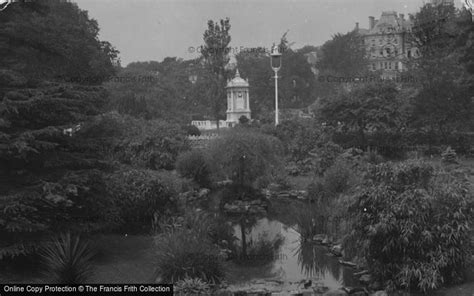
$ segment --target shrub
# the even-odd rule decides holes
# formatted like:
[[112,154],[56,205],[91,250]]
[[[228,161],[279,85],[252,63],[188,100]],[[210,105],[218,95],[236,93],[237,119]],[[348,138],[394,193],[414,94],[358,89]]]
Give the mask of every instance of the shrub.
[[174,291],[179,295],[210,295],[211,291],[209,284],[205,282],[198,278],[186,278],[182,280],[181,280],[176,283],[174,287]]
[[200,130],[195,126],[193,125],[186,125],[183,129],[185,130],[187,135],[192,136],[200,136],[201,134]]
[[197,149],[193,149],[178,156],[176,164],[176,168],[179,173],[184,177],[192,179],[202,187],[210,187],[212,183],[212,176],[213,170],[211,161],[206,153],[202,150]]
[[433,167],[420,161],[407,161],[399,164],[386,163],[375,166],[370,169],[364,185],[356,195],[356,200],[351,209],[354,219],[354,237],[368,262],[373,275],[391,289],[400,288],[416,288],[426,291],[438,288],[444,283],[453,283],[462,279],[462,273],[471,252],[469,235],[473,212],[473,198],[468,189],[469,185],[444,172],[435,172]]
[[309,156],[309,152],[315,148],[320,138],[321,132],[313,119],[301,119],[299,120],[287,120],[278,125],[275,132],[276,136],[281,140],[290,159],[296,161],[300,161],[305,159]]
[[119,212],[121,229],[133,231],[141,231],[149,229],[153,220],[177,210],[176,198],[181,189],[181,183],[178,177],[166,172],[159,172],[150,170],[146,170],[128,169],[130,170],[120,171],[115,173],[110,177],[107,185],[109,194],[113,197],[115,206],[117,207]]
[[377,152],[377,150],[368,150],[365,154],[364,152],[363,160],[368,163],[376,165],[381,163],[384,162],[384,157]]
[[198,223],[189,228],[190,224],[180,225],[172,227],[161,227],[167,230],[156,236],[155,241],[157,252],[157,263],[158,267],[156,273],[161,282],[168,282],[173,283],[189,277],[194,278],[198,278],[206,282],[219,283],[222,279],[224,275],[224,270],[219,253],[218,247],[212,244],[207,234],[203,233],[210,231],[210,223],[203,223],[203,217],[198,217],[197,220],[188,220],[188,222],[193,221]]
[[347,191],[351,186],[355,178],[354,173],[352,169],[348,163],[342,160],[338,160],[325,172],[322,180],[323,184],[324,192],[330,196],[335,196],[339,194]]
[[56,182],[48,182],[44,181],[36,185],[11,194],[6,194],[1,197],[3,201],[0,205],[1,216],[0,221],[0,260],[4,257],[14,257],[36,252],[43,239],[48,238],[52,234],[70,231],[85,232],[109,230],[114,224],[118,216],[115,210],[113,201],[106,193],[106,185],[102,172],[95,170],[80,170],[66,173]]
[[342,147],[332,142],[327,142],[320,145],[311,152],[314,157],[315,155],[317,164],[316,173],[319,175],[323,175],[326,170],[333,165],[336,160],[343,151]]
[[151,120],[137,119],[129,116],[111,115],[103,117],[96,125],[100,127],[104,125],[112,132],[116,131],[119,135],[118,139],[114,139],[114,143],[110,145],[108,153],[116,160],[122,163],[144,168],[156,170],[162,169],[173,170],[177,156],[190,148],[187,139],[186,133],[178,124],[174,124],[158,120]]
[[244,115],[242,115],[239,119],[239,124],[244,125],[248,124],[250,120]]
[[90,280],[93,272],[93,265],[92,260],[96,253],[94,249],[90,247],[89,243],[80,237],[69,233],[65,233],[55,238],[50,243],[46,243],[40,251],[41,258],[45,265],[45,273],[47,277],[56,283],[61,284],[82,284]]

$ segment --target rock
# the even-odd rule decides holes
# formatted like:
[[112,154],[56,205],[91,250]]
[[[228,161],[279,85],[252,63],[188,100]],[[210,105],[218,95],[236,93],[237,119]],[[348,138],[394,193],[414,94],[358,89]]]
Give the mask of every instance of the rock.
[[324,286],[316,286],[318,287],[313,287],[313,291],[318,294],[320,294],[324,293],[329,290],[329,288]]
[[370,272],[367,270],[363,270],[359,272],[354,272],[353,275],[356,276],[361,276],[365,274],[367,274]]
[[318,243],[322,243],[323,239],[324,240],[326,236],[325,234],[317,234],[313,237],[313,241],[317,242]]
[[230,204],[225,204],[224,206],[224,210],[227,212],[237,213],[240,212],[240,207],[238,205]]
[[300,295],[305,296],[312,296],[314,295],[314,291],[311,289],[302,289],[298,292],[300,292]]
[[376,292],[372,294],[370,295],[372,296],[388,296],[388,293],[386,292],[387,291],[381,290]]
[[322,240],[321,244],[325,245],[329,245],[331,242],[330,238],[327,236]]
[[372,281],[372,276],[369,274],[365,274],[363,275],[359,278],[359,282],[362,284],[367,285],[371,283]]
[[208,196],[210,192],[210,189],[204,188],[200,190],[198,194],[199,199],[200,198],[204,198]]
[[332,246],[330,250],[332,254],[333,254],[339,257],[342,256],[342,245],[338,244],[339,245]]
[[277,195],[278,198],[290,198],[290,194],[287,192],[286,192],[282,191],[284,192],[279,192]]
[[324,293],[323,296],[344,296],[349,295],[344,290],[338,289],[340,290],[331,290]]
[[356,264],[352,262],[349,261],[339,260],[339,263],[346,266],[352,267],[356,267]]
[[365,288],[359,287],[346,287],[342,288],[345,292],[352,295],[358,293],[358,292],[362,292],[365,293]]
[[289,197],[293,198],[297,198],[298,196],[298,191],[296,190],[292,190],[288,192],[289,196]]

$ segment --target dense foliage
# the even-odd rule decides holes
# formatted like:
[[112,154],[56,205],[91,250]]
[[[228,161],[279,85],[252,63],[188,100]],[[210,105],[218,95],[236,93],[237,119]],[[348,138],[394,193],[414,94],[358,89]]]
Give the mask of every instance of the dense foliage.
[[438,288],[443,284],[457,282],[464,278],[462,273],[471,252],[470,239],[470,227],[472,227],[473,209],[473,197],[466,183],[455,178],[447,172],[437,171],[430,165],[417,161],[407,161],[397,164],[385,163],[372,167],[367,174],[365,184],[357,196],[351,211],[355,218],[353,234],[368,262],[374,276],[390,288],[415,288],[424,291]]
[[151,229],[153,221],[157,221],[177,211],[177,206],[176,202],[178,193],[180,193],[182,188],[182,184],[178,178],[171,173],[148,170],[139,170],[128,169],[119,171],[109,177],[107,184],[107,190],[114,202],[114,209],[119,220],[115,222],[120,229],[127,231],[137,232]]
[[104,191],[105,186],[101,171],[108,166],[102,154],[91,145],[94,141],[93,137],[82,130],[94,116],[102,113],[108,102],[106,91],[101,87],[65,83],[64,78],[95,76],[99,83],[104,76],[113,75],[117,62],[117,51],[107,42],[103,42],[98,39],[99,26],[74,4],[61,1],[22,1],[2,12],[0,35],[0,50],[2,57],[0,64],[0,213],[0,235],[2,239],[0,245],[0,258],[26,253],[39,246],[38,242],[48,234],[70,229],[81,231],[91,231],[106,228],[108,224],[101,218],[111,204]]
[[2,58],[0,62],[0,69],[9,69],[20,73],[28,78],[33,83],[46,79],[75,80],[84,80],[90,82],[99,83],[107,79],[107,77],[114,74],[114,68],[118,63],[118,51],[108,42],[99,40],[99,27],[97,21],[90,19],[86,11],[79,9],[77,5],[69,2],[52,0],[48,1],[33,0],[35,1],[20,1],[2,12],[2,17],[0,21],[0,51]]
[[282,163],[281,144],[278,139],[261,133],[255,130],[243,128],[235,128],[222,135],[211,143],[210,154],[216,165],[218,170],[226,177],[243,188],[246,187],[255,187],[267,183],[279,173]]
[[193,180],[202,187],[208,187],[208,188],[212,185],[213,164],[207,152],[205,151],[195,149],[184,153],[180,155],[177,160],[176,165],[177,171],[184,177],[189,178]]
[[172,283],[189,278],[198,278],[205,282],[212,283],[218,283],[223,279],[224,273],[224,269],[217,245],[212,243],[212,236],[216,228],[215,223],[208,215],[198,212],[187,212],[183,220],[172,223],[164,223],[161,227],[164,231],[155,237],[155,241],[157,253],[157,269],[156,273],[161,282],[167,282]]

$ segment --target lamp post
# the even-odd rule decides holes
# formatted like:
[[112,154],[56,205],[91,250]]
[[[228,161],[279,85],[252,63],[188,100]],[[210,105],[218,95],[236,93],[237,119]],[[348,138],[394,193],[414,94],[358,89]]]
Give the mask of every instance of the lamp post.
[[273,45],[272,50],[270,55],[271,59],[271,66],[275,73],[275,77],[274,75],[275,81],[275,125],[276,127],[279,123],[279,119],[278,100],[278,76],[277,74],[281,67],[281,59],[282,54],[280,53],[279,48],[277,45]]

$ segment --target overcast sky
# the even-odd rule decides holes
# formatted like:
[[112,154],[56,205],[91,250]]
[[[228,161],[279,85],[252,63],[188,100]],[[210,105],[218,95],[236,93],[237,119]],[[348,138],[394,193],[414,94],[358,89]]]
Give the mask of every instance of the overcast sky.
[[232,47],[241,48],[263,47],[268,48],[288,30],[288,40],[295,43],[293,48],[300,48],[305,45],[321,45],[337,32],[345,33],[352,30],[358,21],[363,28],[368,28],[368,17],[372,15],[379,19],[382,11],[394,10],[405,15],[416,12],[426,0],[260,0],[254,1],[246,0],[75,0],[80,8],[88,11],[90,17],[97,20],[101,28],[100,39],[109,41],[121,51],[120,57],[124,66],[133,61],[146,61],[153,60],[160,61],[169,56],[187,59],[198,57],[199,53],[192,50],[203,44],[202,38],[208,19],[217,20],[229,16],[231,25]]

